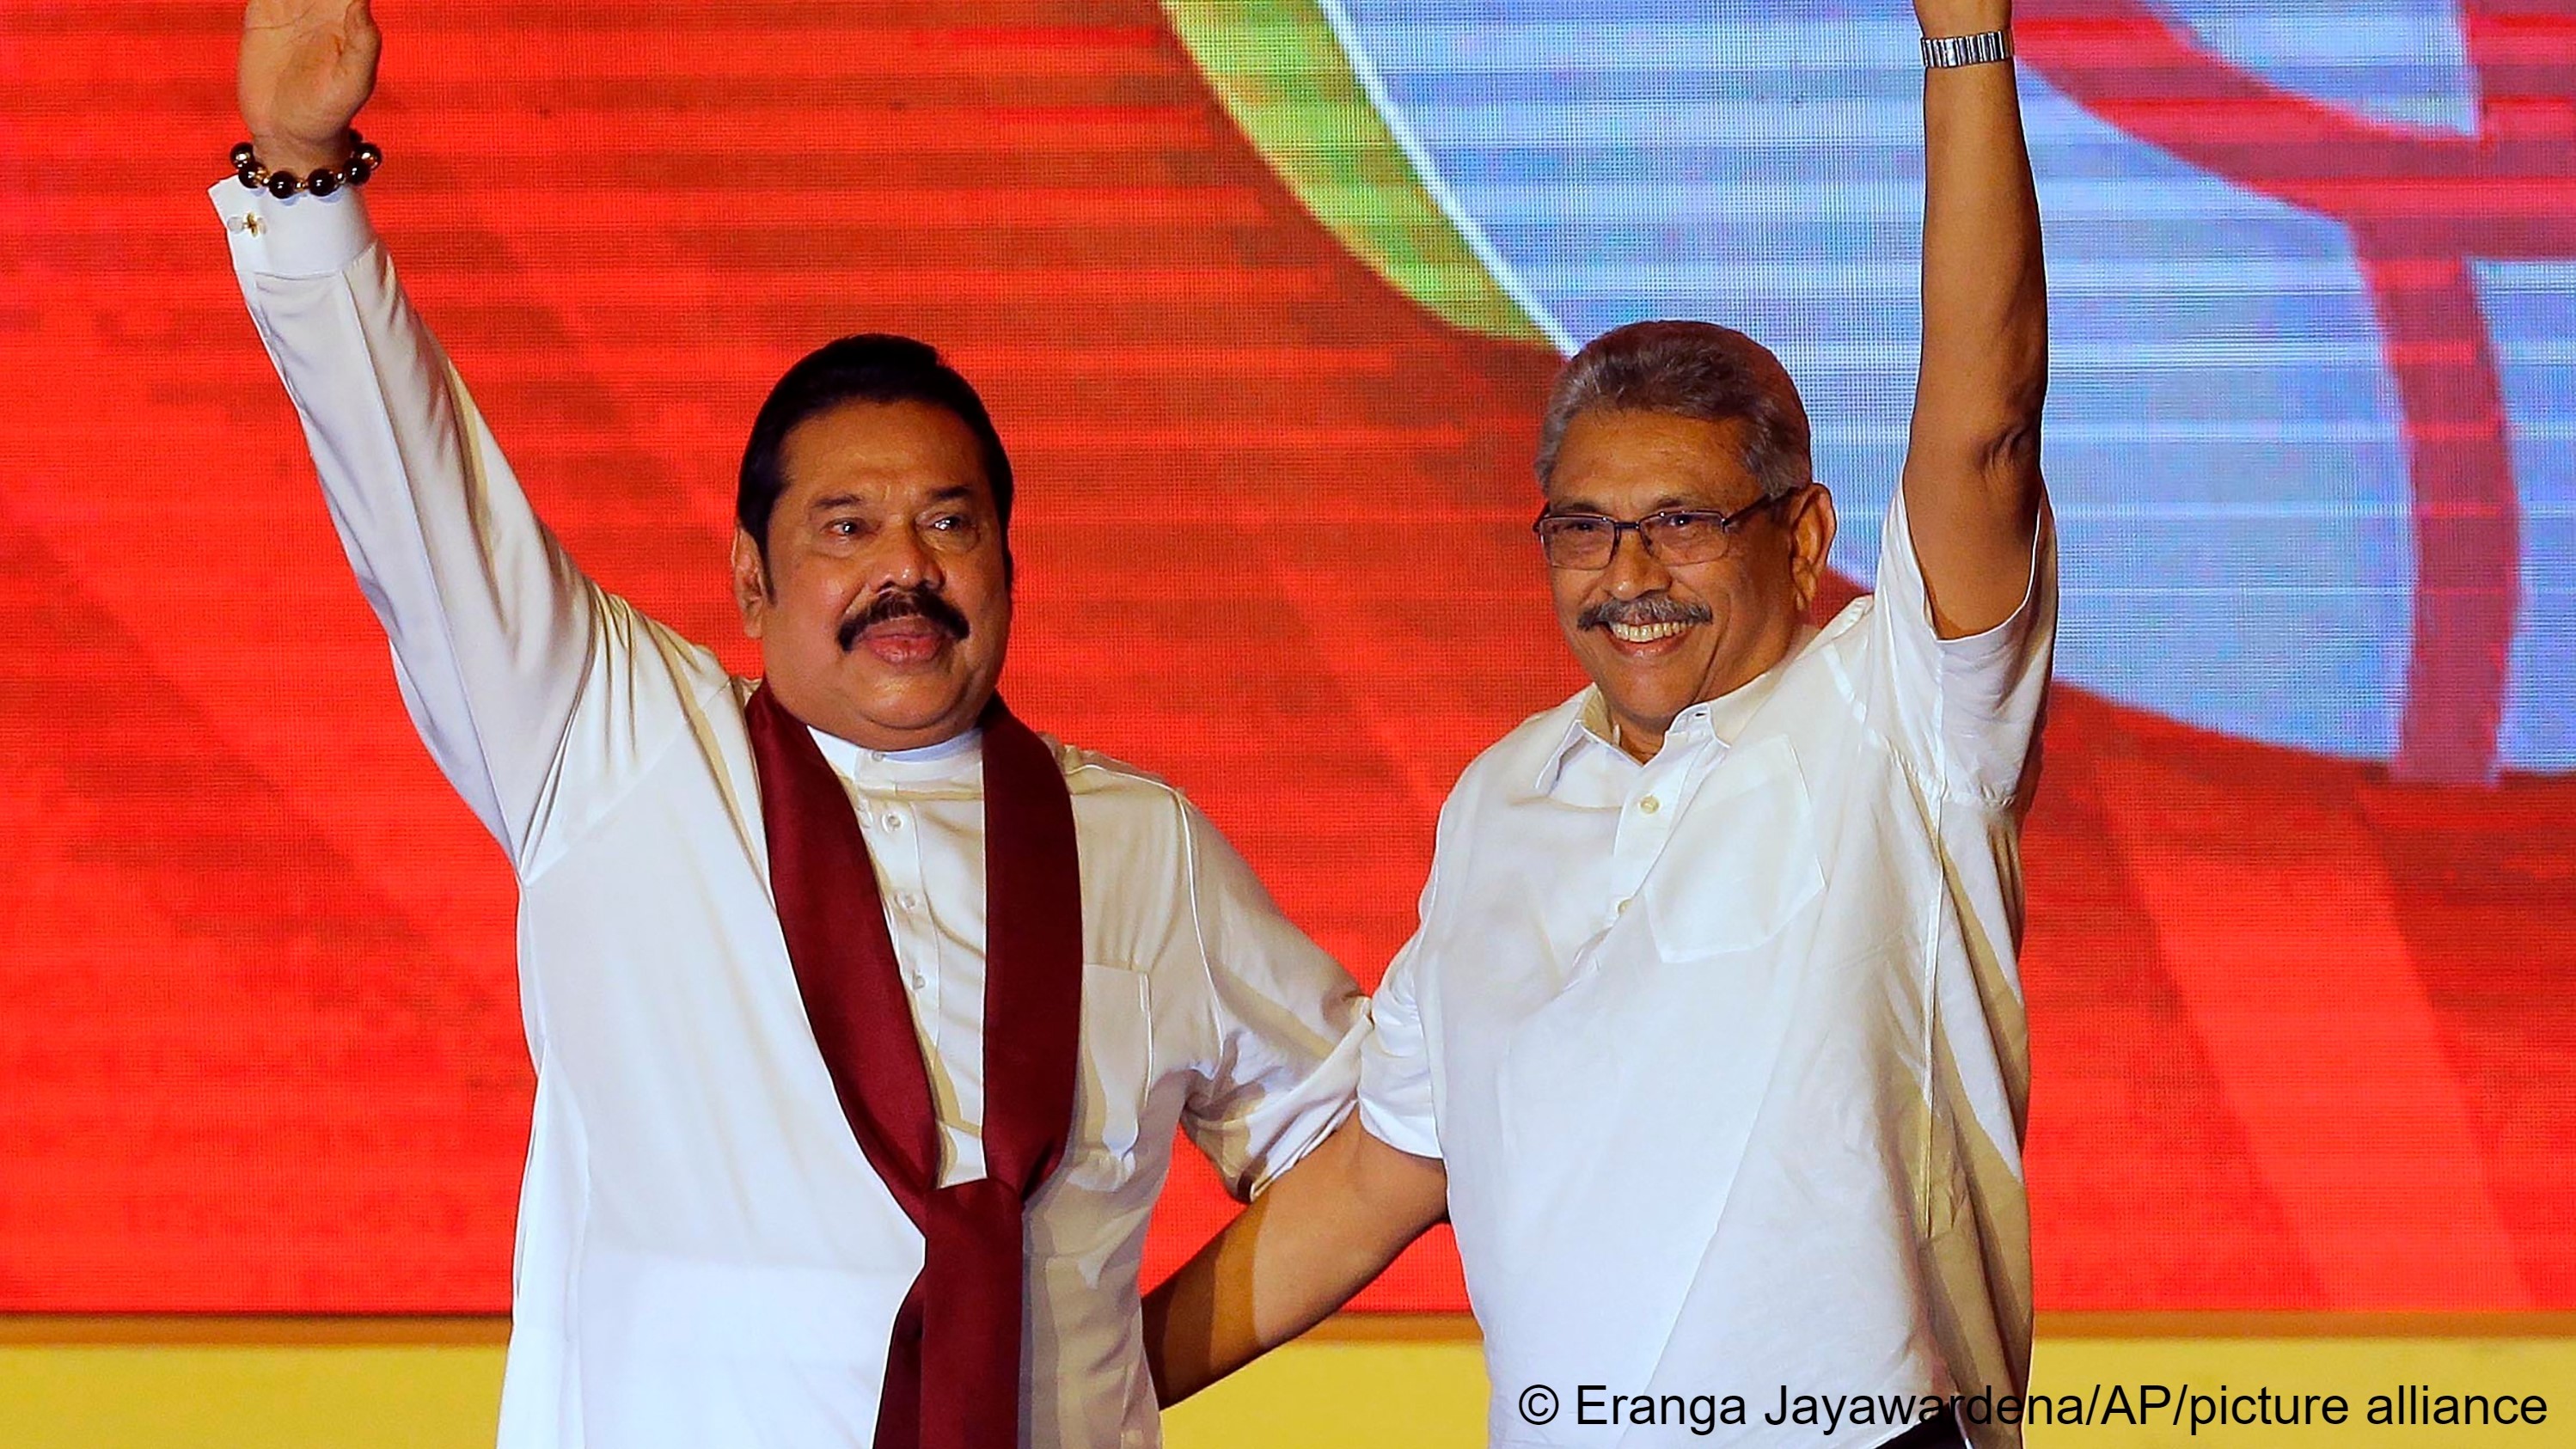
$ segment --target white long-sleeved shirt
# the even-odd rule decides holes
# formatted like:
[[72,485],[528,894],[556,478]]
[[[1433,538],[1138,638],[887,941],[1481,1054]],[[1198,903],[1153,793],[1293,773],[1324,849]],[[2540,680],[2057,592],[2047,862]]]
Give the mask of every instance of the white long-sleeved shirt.
[[[1855,601],[1765,676],[1678,716],[1655,757],[1641,764],[1613,745],[1599,695],[1589,689],[1513,731],[1469,766],[1444,807],[1419,931],[1381,983],[1363,1069],[1362,1120],[1393,1146],[1446,1160],[1450,1210],[1494,1385],[1489,1430],[1497,1446],[1874,1444],[1901,1431],[1886,1423],[1795,1422],[1797,1397],[2020,1393],[2032,1333],[2028,1233],[2020,1148],[2029,1071],[2017,960],[2022,905],[2017,840],[2049,671],[2056,607],[2054,536],[2043,531],[2025,604],[1995,631],[1956,641],[1937,638],[1900,495],[1887,520],[1876,595]],[[1743,1397],[1746,1422],[1712,1430],[1578,1405],[1583,1384],[1610,1395]],[[1560,1397],[1555,1419],[1530,1423],[1518,1397],[1540,1384]],[[2018,1443],[2017,1428],[1970,1425],[1981,1446]],[[1791,1421],[1766,1425],[1788,1395]]]
[[[857,1148],[807,1023],[770,896],[759,795],[741,707],[750,690],[713,657],[586,580],[536,518],[451,365],[409,305],[354,193],[280,201],[227,180],[211,190],[252,316],[302,417],[335,525],[391,643],[402,696],[439,766],[505,848],[520,885],[519,976],[538,1089],[520,1216],[500,1441],[505,1449],[817,1449],[870,1442],[892,1317],[921,1265],[922,1239]],[[1150,776],[1079,749],[1058,747],[1077,818],[1086,956],[1075,1120],[1063,1164],[1026,1219],[1026,1443],[1041,1448],[1159,1443],[1136,1309],[1142,1243],[1178,1127],[1248,1196],[1319,1141],[1350,1109],[1366,1005],[1345,973],[1284,919],[1239,856],[1180,794]],[[980,1176],[984,889],[980,750],[972,737],[889,756],[818,736],[865,828],[943,1123],[943,1180]]]

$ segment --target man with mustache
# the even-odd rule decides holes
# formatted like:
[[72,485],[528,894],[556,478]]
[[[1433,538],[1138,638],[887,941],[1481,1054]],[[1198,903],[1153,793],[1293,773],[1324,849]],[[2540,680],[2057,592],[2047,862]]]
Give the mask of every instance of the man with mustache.
[[364,0],[254,0],[240,53],[241,106],[253,137],[214,193],[250,312],[302,416],[334,522],[392,644],[404,700],[443,770],[506,849],[520,886],[520,986],[537,1079],[499,1438],[510,1449],[1134,1447],[1159,1438],[1137,1311],[1141,1246],[1181,1128],[1241,1195],[1259,1192],[1349,1114],[1367,1013],[1353,982],[1285,920],[1210,823],[1169,787],[1113,761],[1038,738],[995,695],[1011,625],[1011,462],[976,392],[927,345],[886,335],[843,338],[796,363],[758,411],[741,465],[731,587],[765,670],[757,686],[583,577],[534,515],[450,362],[413,312],[353,190],[380,157],[350,130],[375,81],[378,39]]
[[2032,1331],[2021,1147],[2028,1072],[2015,951],[2022,919],[2016,830],[2029,804],[2055,617],[2055,563],[2038,453],[2047,333],[2039,219],[2015,95],[2006,0],[1917,0],[1928,68],[1922,355],[1909,452],[1880,542],[1876,593],[1806,627],[1837,524],[1832,499],[1810,474],[1808,419],[1787,372],[1751,338],[1703,323],[1636,323],[1596,339],[1567,364],[1549,401],[1536,465],[1546,498],[1536,528],[1562,628],[1592,687],[1514,731],[1471,765],[1444,807],[1419,929],[1378,990],[1360,1116],[1149,1300],[1147,1317],[1168,1402],[1309,1325],[1383,1266],[1382,1245],[1450,1214],[1487,1349],[1494,1444],[2009,1444]]

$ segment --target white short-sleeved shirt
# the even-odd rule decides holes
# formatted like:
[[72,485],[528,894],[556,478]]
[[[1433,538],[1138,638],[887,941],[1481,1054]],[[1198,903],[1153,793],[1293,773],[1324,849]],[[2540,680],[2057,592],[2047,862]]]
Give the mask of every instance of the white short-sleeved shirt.
[[[1420,926],[1375,996],[1376,1035],[1363,1052],[1362,1119],[1390,1145],[1445,1160],[1453,1220],[1494,1386],[1490,1428],[1496,1444],[1819,1443],[1818,1427],[1760,1422],[1788,1394],[2017,1391],[2025,1380],[2032,1317],[2021,1149],[2028,1071],[2016,950],[2022,918],[2017,842],[2047,683],[2055,616],[2054,542],[2044,522],[2026,602],[1997,630],[1952,642],[1936,637],[1901,498],[1888,514],[1877,596],[1858,599],[1760,679],[1681,714],[1649,763],[1615,749],[1595,690],[1531,719],[1473,762],[1444,806]],[[1713,1435],[1578,1423],[1576,1387],[1628,1394],[1743,1394],[1750,1422]],[[1516,1396],[1546,1384],[1564,1406],[1549,1425],[1529,1424]],[[1898,1431],[1845,1424],[1835,1442],[1869,1444]],[[2016,1442],[2018,1432],[1974,1428],[1981,1444]]]
[[[922,1262],[922,1239],[858,1148],[806,1019],[770,892],[760,798],[742,707],[750,689],[713,656],[585,579],[535,516],[462,382],[407,300],[354,192],[281,201],[226,181],[213,190],[253,320],[300,412],[335,526],[389,639],[404,700],[441,769],[506,849],[519,883],[519,985],[538,1084],[513,1273],[513,1317],[498,1437],[504,1449],[851,1449],[872,1439],[890,1326]],[[1078,833],[1085,954],[1075,1113],[1062,1163],[1026,1216],[1026,1445],[1132,1449],[1160,1443],[1144,1354],[1136,1284],[1148,1222],[1181,1128],[1244,1196],[1297,1160],[1348,1114],[1368,1015],[1354,982],[1282,916],[1241,858],[1174,789],[1117,761],[1058,746]],[[943,1129],[943,1181],[981,1176],[984,899],[982,757],[976,739],[889,755],[818,736],[865,829]]]

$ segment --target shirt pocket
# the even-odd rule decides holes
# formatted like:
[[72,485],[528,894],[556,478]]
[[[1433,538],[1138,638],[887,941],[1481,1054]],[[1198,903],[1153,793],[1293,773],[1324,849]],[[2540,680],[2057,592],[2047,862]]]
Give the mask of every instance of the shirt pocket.
[[1659,953],[1667,959],[1687,959],[1750,950],[1776,937],[1823,889],[1812,804],[1789,741],[1775,734],[1729,753],[1688,806],[1641,890]]
[[1063,1176],[1075,1185],[1096,1192],[1115,1191],[1136,1174],[1140,1112],[1152,1080],[1151,986],[1147,974],[1114,965],[1087,963],[1083,966],[1082,1021],[1074,1127],[1066,1148]]

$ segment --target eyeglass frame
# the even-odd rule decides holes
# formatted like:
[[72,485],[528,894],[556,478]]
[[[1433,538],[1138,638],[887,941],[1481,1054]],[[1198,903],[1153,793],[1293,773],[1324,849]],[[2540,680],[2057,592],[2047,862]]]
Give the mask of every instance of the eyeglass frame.
[[[1531,525],[1550,568],[1595,571],[1608,568],[1615,563],[1625,535],[1636,532],[1649,557],[1668,566],[1718,562],[1732,555],[1739,527],[1757,513],[1801,496],[1807,489],[1802,487],[1767,496],[1732,512],[1703,509],[1665,508],[1635,520],[1622,520],[1606,514],[1583,512],[1557,513],[1544,508]],[[1609,525],[1611,531],[1609,553],[1597,565],[1560,564],[1548,556],[1547,524],[1560,518]],[[1703,559],[1669,560],[1658,550],[1648,528],[1659,520],[1693,518],[1713,521],[1726,542],[1725,547]]]

